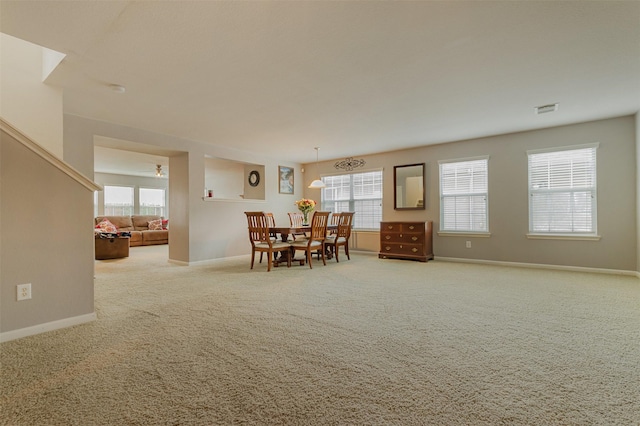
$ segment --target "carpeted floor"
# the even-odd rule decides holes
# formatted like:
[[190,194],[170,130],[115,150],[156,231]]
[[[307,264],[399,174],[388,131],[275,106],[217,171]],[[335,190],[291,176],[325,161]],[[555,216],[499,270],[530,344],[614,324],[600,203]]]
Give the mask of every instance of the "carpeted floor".
[[280,267],[267,274],[265,262],[251,272],[248,258],[219,261],[185,267],[167,263],[167,246],[132,248],[130,258],[96,262],[96,322],[0,344],[0,424],[9,425],[453,425],[640,425],[640,280],[630,277],[439,262],[422,263],[379,259],[373,255],[356,254],[338,264]]

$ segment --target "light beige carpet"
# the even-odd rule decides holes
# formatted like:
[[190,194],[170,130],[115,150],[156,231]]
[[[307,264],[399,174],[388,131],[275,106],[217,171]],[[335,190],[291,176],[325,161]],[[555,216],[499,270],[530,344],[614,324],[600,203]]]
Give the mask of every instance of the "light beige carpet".
[[640,417],[640,280],[630,277],[450,263],[379,260],[376,256],[357,254],[338,264],[280,267],[267,274],[265,262],[250,272],[248,258],[220,261],[186,267],[167,263],[167,246],[133,248],[129,259],[96,262],[96,322],[0,344],[1,425],[278,425],[639,425]]

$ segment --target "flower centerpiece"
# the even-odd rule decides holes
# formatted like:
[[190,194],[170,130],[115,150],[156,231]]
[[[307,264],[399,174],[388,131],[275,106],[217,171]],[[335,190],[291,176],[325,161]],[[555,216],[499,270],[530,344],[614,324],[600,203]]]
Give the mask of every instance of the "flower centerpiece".
[[313,211],[316,205],[315,201],[311,199],[301,199],[295,202],[295,203],[300,211],[303,213],[303,225],[306,226],[309,224],[308,218],[308,214]]

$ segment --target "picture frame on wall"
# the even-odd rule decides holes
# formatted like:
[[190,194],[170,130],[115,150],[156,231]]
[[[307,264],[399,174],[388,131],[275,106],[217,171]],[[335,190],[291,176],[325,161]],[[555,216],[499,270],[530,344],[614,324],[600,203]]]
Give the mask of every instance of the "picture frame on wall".
[[282,166],[278,166],[279,186],[279,193],[288,194],[294,194],[294,169],[291,167]]

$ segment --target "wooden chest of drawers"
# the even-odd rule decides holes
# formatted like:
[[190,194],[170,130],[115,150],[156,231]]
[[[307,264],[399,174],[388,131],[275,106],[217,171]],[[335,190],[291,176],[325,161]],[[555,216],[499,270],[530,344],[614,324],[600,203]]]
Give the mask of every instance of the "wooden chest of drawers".
[[432,221],[425,222],[381,222],[380,237],[380,247],[379,258],[390,258],[416,260],[424,262],[433,258],[432,241]]

